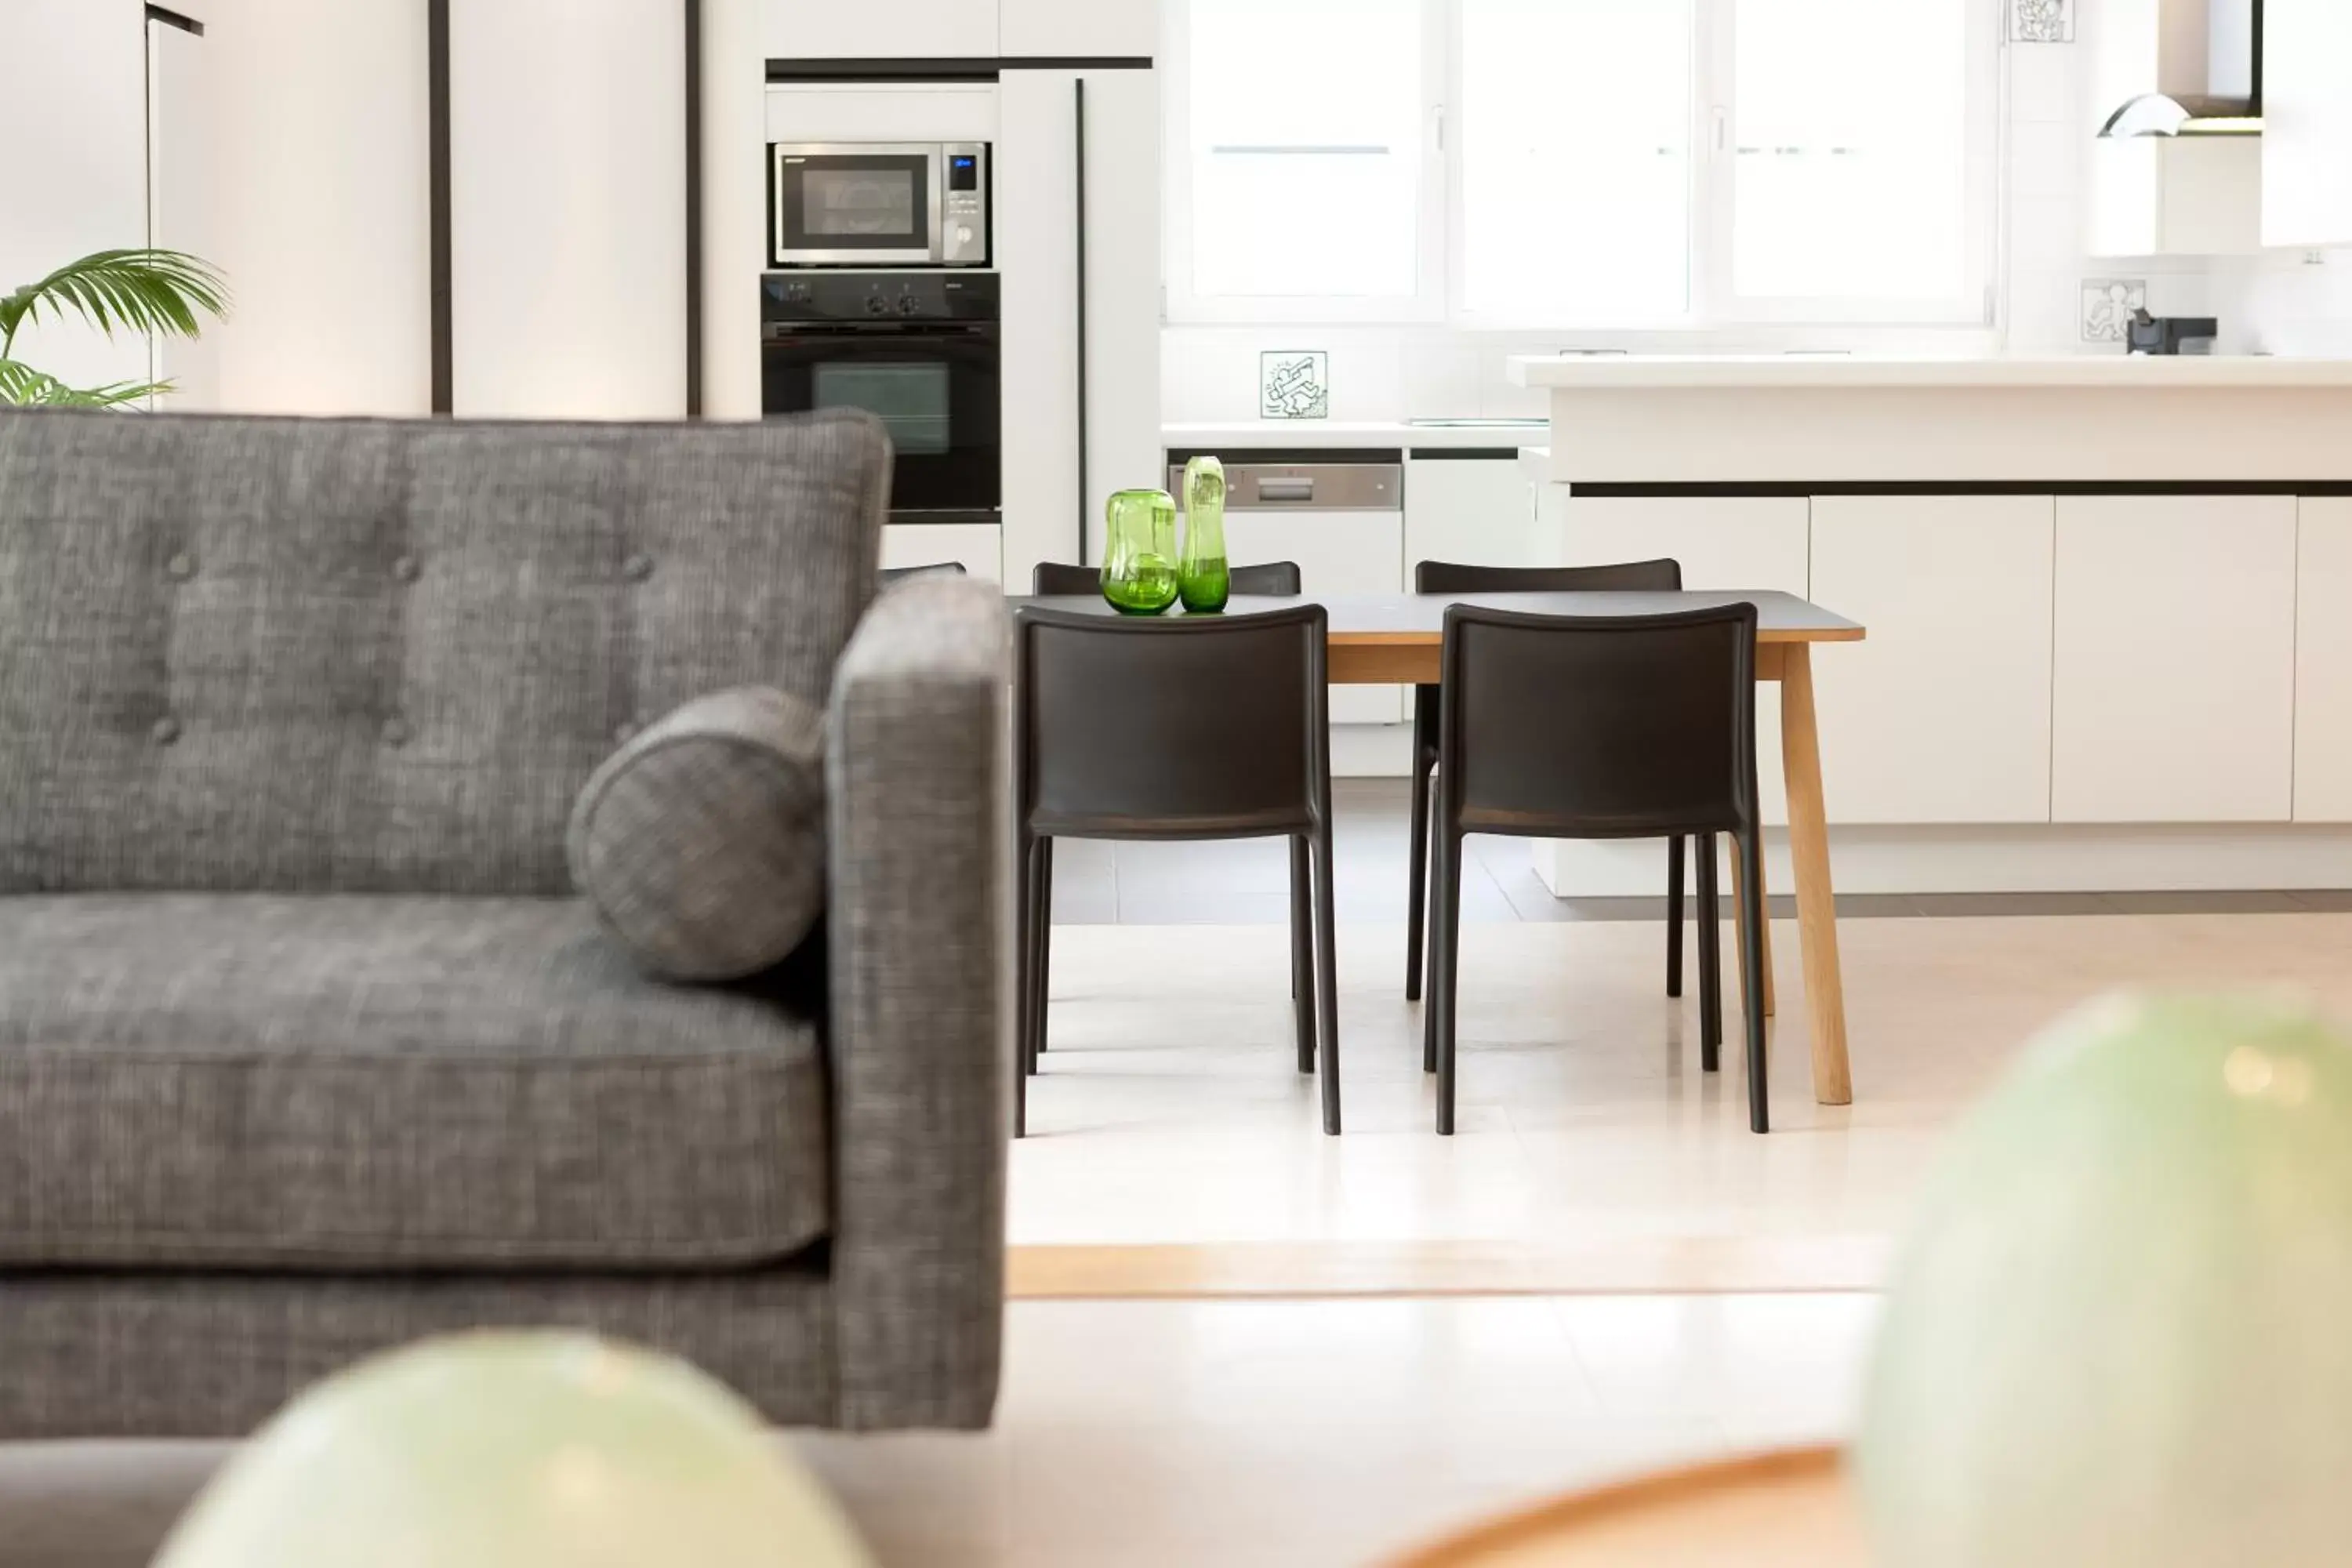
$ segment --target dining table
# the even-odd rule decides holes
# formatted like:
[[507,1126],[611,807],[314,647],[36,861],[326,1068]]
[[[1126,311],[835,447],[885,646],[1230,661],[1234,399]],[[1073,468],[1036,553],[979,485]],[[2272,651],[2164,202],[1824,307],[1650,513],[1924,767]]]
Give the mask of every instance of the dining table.
[[[1781,747],[1789,819],[1787,826],[1798,919],[1815,1099],[1825,1106],[1848,1105],[1853,1094],[1811,663],[1812,647],[1863,641],[1866,627],[1787,592],[1735,590],[1531,592],[1459,594],[1308,594],[1297,598],[1234,596],[1220,614],[1232,616],[1318,603],[1327,615],[1327,679],[1333,685],[1439,685],[1445,611],[1456,604],[1565,617],[1641,616],[1749,603],[1758,610],[1755,678],[1781,687]],[[1109,616],[1121,614],[1097,595],[1015,596],[1012,604]],[[1769,1015],[1776,1008],[1768,935],[1762,1007]]]

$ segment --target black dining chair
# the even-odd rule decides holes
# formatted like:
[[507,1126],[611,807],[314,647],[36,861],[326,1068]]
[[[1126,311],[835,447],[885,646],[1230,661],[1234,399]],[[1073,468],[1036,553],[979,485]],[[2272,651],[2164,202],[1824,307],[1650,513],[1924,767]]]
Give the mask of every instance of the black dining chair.
[[[1749,998],[1761,998],[1764,939],[1755,721],[1756,606],[1745,603],[1683,613],[1633,616],[1549,616],[1455,605],[1444,618],[1435,832],[1438,848],[1424,1053],[1436,1061],[1439,1132],[1454,1131],[1462,839],[1471,832],[1570,838],[1696,837],[1703,1068],[1718,1069],[1722,1023],[1716,906],[1716,834],[1730,833],[1739,862],[1738,925],[1741,974]],[[1744,1009],[1750,1127],[1768,1131],[1765,1020],[1760,1004]]]
[[[1300,571],[1295,563],[1278,562],[1230,568],[1230,592],[1240,596],[1295,597],[1302,593]],[[1056,563],[1039,563],[1035,569],[1033,592],[1039,595],[1091,595],[1099,591],[1099,568]]]
[[1054,841],[1057,837],[1160,841],[1281,837],[1290,839],[1292,974],[1297,1069],[1319,1075],[1324,1131],[1341,1131],[1335,950],[1336,927],[1325,609],[1309,605],[1258,614],[1141,619],[1024,605],[1015,615],[1015,800],[1021,876],[1019,1017],[1014,1135],[1025,1134],[1026,1079],[1036,1071],[1046,1031]]
[[[1632,563],[1559,567],[1506,567],[1424,561],[1415,568],[1415,592],[1423,594],[1470,594],[1517,592],[1681,591],[1683,575],[1677,560],[1661,559]],[[1406,999],[1422,999],[1432,795],[1430,776],[1438,764],[1439,687],[1421,684],[1414,688],[1412,792],[1412,826]],[[1669,838],[1667,995],[1682,996],[1685,841],[1676,835]],[[1424,1058],[1424,1070],[1435,1071],[1434,1058]]]
[[896,568],[883,568],[878,574],[880,582],[887,586],[913,576],[933,574],[967,574],[967,568],[961,562],[946,562]]

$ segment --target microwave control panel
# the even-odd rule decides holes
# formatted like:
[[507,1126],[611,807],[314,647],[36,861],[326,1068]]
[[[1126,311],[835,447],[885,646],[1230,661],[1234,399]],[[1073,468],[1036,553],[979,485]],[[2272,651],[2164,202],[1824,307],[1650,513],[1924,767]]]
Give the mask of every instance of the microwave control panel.
[[941,179],[942,188],[940,252],[942,261],[949,265],[986,265],[989,247],[989,146],[984,142],[947,143],[941,150]]

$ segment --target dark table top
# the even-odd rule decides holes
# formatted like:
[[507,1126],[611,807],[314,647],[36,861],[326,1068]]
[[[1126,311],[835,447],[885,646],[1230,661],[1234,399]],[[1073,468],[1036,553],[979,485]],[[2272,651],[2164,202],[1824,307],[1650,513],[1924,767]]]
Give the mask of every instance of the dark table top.
[[[1777,591],[1711,591],[1649,592],[1611,591],[1447,595],[1381,594],[1307,595],[1298,598],[1234,596],[1223,614],[1243,615],[1318,602],[1327,609],[1331,643],[1412,644],[1440,641],[1446,607],[1459,604],[1538,614],[1587,616],[1639,616],[1687,611],[1748,601],[1759,608],[1759,642],[1861,641],[1864,627],[1792,595]],[[1016,596],[1012,604],[1108,616],[1119,614],[1098,595]],[[1181,607],[1167,612],[1171,617],[1184,614]]]

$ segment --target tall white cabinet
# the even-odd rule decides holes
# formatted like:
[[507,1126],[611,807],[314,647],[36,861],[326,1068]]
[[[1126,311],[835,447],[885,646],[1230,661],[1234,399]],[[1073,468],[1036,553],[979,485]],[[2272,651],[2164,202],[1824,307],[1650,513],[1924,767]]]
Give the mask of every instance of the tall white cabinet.
[[450,86],[453,407],[459,416],[674,418],[686,413],[685,69],[683,26],[677,7],[627,0],[453,0],[450,10]]
[[1002,76],[994,181],[996,260],[1003,278],[1003,566],[1007,582],[1022,584],[1038,561],[1098,560],[1105,503],[1118,489],[1161,484],[1159,399],[1160,227],[1158,75],[1150,68],[1027,68],[1008,60]]

